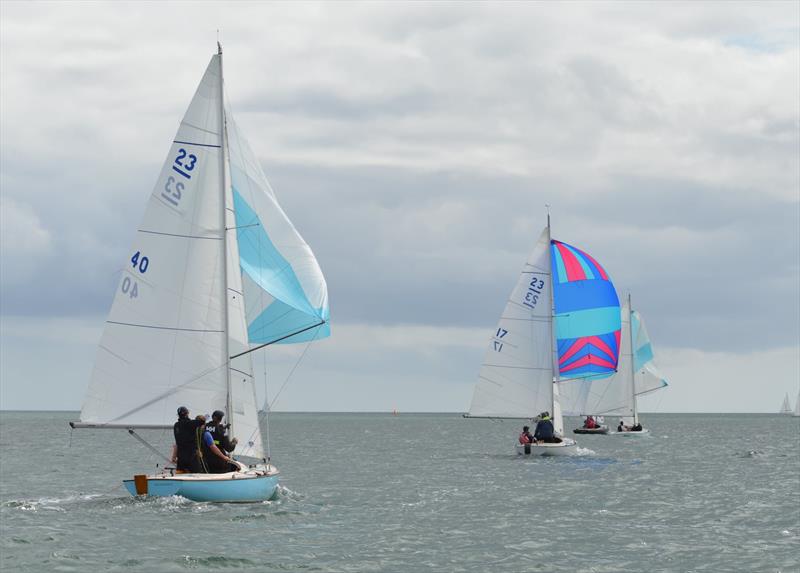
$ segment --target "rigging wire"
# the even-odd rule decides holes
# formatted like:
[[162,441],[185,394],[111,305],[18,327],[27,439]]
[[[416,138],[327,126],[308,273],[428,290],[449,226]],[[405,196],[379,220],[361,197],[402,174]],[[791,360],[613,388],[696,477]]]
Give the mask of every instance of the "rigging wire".
[[321,328],[321,326],[316,329],[311,340],[307,342],[305,347],[302,353],[289,373],[286,379],[281,387],[269,405],[269,411],[272,408],[282,392],[286,387],[295,371],[305,356],[312,343],[316,338]]

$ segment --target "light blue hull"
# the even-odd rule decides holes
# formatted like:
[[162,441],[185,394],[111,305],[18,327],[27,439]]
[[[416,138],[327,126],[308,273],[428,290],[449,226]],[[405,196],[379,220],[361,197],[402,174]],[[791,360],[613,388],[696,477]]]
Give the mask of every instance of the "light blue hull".
[[[259,502],[271,499],[275,494],[278,484],[278,475],[266,475],[261,476],[242,478],[214,479],[205,479],[201,477],[177,476],[173,477],[149,476],[147,480],[148,488],[147,495],[158,497],[165,497],[177,495],[199,502]],[[130,495],[137,495],[134,480],[124,480],[123,482]]]

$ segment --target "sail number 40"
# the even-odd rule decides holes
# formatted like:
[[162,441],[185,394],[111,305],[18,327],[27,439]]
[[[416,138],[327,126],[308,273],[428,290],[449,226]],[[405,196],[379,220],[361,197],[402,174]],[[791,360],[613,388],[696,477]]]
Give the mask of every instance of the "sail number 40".
[[131,257],[131,261],[133,268],[138,270],[142,274],[146,272],[149,265],[149,261],[148,257],[144,256],[140,256],[142,252],[138,251]]
[[[137,281],[129,276],[125,276],[121,285],[121,289],[122,293],[127,295],[132,299],[138,297],[138,285]],[[143,256],[140,251],[137,251],[131,259],[132,268],[142,274],[146,272],[149,266],[149,260],[147,256]]]

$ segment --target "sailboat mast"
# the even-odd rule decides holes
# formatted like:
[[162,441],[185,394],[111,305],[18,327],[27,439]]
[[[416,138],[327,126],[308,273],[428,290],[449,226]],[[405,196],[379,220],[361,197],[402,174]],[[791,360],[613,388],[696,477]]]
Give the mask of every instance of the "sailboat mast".
[[555,416],[555,397],[554,386],[559,380],[558,353],[556,341],[555,320],[554,292],[552,262],[551,230],[550,225],[550,214],[548,208],[547,221],[547,268],[549,269],[550,317],[551,355],[553,380],[550,389],[551,415]]
[[638,424],[638,419],[637,402],[635,384],[635,376],[636,374],[634,356],[634,350],[632,332],[632,315],[631,296],[629,292],[627,296],[628,300],[627,318],[628,322],[628,334],[631,354],[630,361],[631,375],[630,386],[632,398],[634,425]]
[[222,253],[223,287],[224,299],[223,303],[224,329],[224,345],[226,388],[226,416],[230,426],[229,434],[234,435],[232,426],[234,418],[232,408],[231,383],[231,362],[229,344],[229,333],[230,329],[229,318],[228,266],[227,255],[228,244],[227,237],[228,230],[227,225],[228,155],[227,126],[225,113],[222,50],[221,44],[218,41],[219,70],[220,75],[219,82],[219,100],[222,131],[221,138],[221,191],[220,195],[221,205]]

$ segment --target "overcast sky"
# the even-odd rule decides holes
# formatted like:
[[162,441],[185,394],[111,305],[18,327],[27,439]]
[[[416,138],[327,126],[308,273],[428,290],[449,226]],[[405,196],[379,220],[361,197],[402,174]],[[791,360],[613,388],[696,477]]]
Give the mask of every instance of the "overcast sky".
[[[554,237],[585,249],[600,261],[646,319],[660,366],[672,385],[643,402],[650,411],[776,411],[787,391],[794,400],[800,384],[800,2],[435,3],[20,3],[4,1],[0,5],[0,249],[0,407],[7,409],[79,409],[118,275],[177,125],[215,48],[218,27],[225,49],[226,88],[235,117],[259,158],[285,210],[315,252],[329,284],[333,336],[311,346],[274,406],[281,410],[466,411],[488,338],[546,218],[545,204],[552,205]],[[271,395],[282,385],[304,345],[270,349],[266,361]]]

